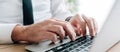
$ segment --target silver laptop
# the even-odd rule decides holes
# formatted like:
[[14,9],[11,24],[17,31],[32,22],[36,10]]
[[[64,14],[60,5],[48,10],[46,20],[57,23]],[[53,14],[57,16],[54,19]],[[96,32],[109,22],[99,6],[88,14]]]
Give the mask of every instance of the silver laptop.
[[89,51],[92,52],[105,52],[109,49],[120,40],[120,22],[119,24],[120,20],[120,0],[116,0],[116,1],[108,17],[108,18],[105,23],[102,29],[98,34],[94,40],[92,45]]
[[109,15],[107,21],[106,19],[106,24],[105,22],[103,27],[97,35],[96,37],[90,37],[89,35],[82,37],[77,37],[75,41],[73,42],[72,43],[69,39],[68,40],[66,36],[65,41],[64,39],[63,43],[59,43],[59,41],[55,43],[57,44],[54,45],[50,45],[50,41],[48,41],[40,42],[40,43],[36,45],[32,45],[26,46],[27,51],[40,52],[105,52],[120,40],[120,30],[119,26],[120,28],[120,22],[119,24],[120,20],[119,21],[120,17],[120,9],[119,11],[120,7],[120,0],[116,0],[116,1]]

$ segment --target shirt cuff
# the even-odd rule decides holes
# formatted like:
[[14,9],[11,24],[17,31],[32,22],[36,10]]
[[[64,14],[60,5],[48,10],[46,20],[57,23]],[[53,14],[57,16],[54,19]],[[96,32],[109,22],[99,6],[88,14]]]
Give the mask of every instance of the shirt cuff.
[[8,44],[13,43],[11,36],[12,32],[14,28],[17,24],[0,24],[0,44]]

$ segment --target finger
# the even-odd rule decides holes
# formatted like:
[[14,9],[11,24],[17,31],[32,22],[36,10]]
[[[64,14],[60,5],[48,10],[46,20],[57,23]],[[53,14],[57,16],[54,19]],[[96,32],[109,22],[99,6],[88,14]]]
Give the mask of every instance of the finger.
[[95,32],[96,34],[98,30],[98,26],[95,20],[95,19],[92,18],[93,23]]
[[70,22],[75,31],[77,35],[80,35],[81,34],[79,30],[80,26],[79,25],[76,21],[77,20],[73,21]]
[[72,24],[72,26],[77,34],[78,32],[77,33],[78,27],[75,26],[77,25]]
[[46,32],[44,35],[43,39],[47,39],[50,40],[55,43],[57,40],[57,35],[54,33],[50,32]]
[[81,36],[82,31],[81,30],[83,29],[80,28],[80,24],[77,23],[76,25],[77,27],[77,34]]
[[[77,35],[80,35],[79,28],[81,27],[79,25],[76,19],[75,19],[74,20],[72,19],[72,20],[70,20],[70,22],[72,26],[74,29]],[[73,17],[74,18],[74,17]],[[73,20],[73,21],[72,20]]]
[[94,25],[93,27],[92,19],[90,17],[89,19],[84,15],[82,15],[82,16],[88,27],[90,35],[93,36],[95,36],[94,31],[94,27],[93,29]]
[[83,21],[81,25],[81,33],[84,37],[86,34],[86,23]]
[[33,43],[38,43],[45,40],[51,40],[52,42],[56,42],[57,41],[57,37],[55,33],[44,31],[39,31],[41,32],[34,34],[36,35],[31,35],[28,37],[26,38],[28,38],[28,42]]
[[81,36],[85,36],[86,34],[86,24],[84,20],[83,21],[82,17],[78,18],[80,19],[81,23],[79,23],[80,26]]
[[62,26],[58,25],[52,25],[50,26],[45,28],[49,29],[47,31],[55,33],[58,35],[59,35],[61,41],[62,40],[63,40],[65,36],[65,32]]
[[[77,34],[78,35],[82,34],[81,33],[79,27],[80,29],[80,25],[78,24],[79,22],[79,18],[78,20],[79,16],[78,14],[73,18],[71,18],[70,22],[72,25],[72,26]],[[60,21],[58,22],[63,22],[65,21],[61,21],[55,18],[50,18],[53,20]],[[75,21],[72,21],[73,20]],[[81,22],[81,21],[80,20],[80,22]]]
[[91,23],[91,27],[90,31],[92,36],[95,36],[95,30],[94,26],[95,28],[93,21],[91,17],[90,18]]
[[69,22],[57,21],[52,20],[49,22],[52,22],[52,25],[61,25],[70,38],[73,42],[75,40],[76,34],[72,26]]
[[86,34],[86,25],[84,21],[81,16],[77,14],[75,17],[76,17],[77,23],[75,24],[79,24],[78,27],[79,25],[78,31],[79,35],[83,36],[84,35]]
[[65,28],[67,33],[68,33],[69,38],[73,41],[75,40],[76,34],[71,24],[69,22],[63,27]]

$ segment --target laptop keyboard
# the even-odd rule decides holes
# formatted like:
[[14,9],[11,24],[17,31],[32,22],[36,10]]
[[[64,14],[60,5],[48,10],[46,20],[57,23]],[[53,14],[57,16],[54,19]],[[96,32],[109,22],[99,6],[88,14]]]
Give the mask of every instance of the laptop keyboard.
[[89,36],[86,36],[78,38],[74,41],[71,41],[60,45],[56,47],[52,48],[50,50],[44,51],[47,52],[88,52],[89,49],[91,45],[93,39],[94,38]]

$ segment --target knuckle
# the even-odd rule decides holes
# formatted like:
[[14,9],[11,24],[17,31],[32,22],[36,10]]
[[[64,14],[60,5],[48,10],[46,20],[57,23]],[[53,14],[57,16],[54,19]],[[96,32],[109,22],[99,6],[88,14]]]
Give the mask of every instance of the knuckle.
[[63,27],[59,25],[55,26],[57,27],[57,31],[59,35],[60,36],[64,36],[65,33]]
[[70,24],[68,22],[64,22],[63,25],[65,27],[66,27]]
[[60,33],[64,31],[62,26],[58,25],[59,26],[56,26],[58,33],[62,34]]
[[58,25],[56,25],[52,26],[58,30],[62,29],[62,26]]
[[56,38],[56,34],[51,34],[51,38]]
[[61,26],[57,26],[57,27],[60,31],[63,27]]

